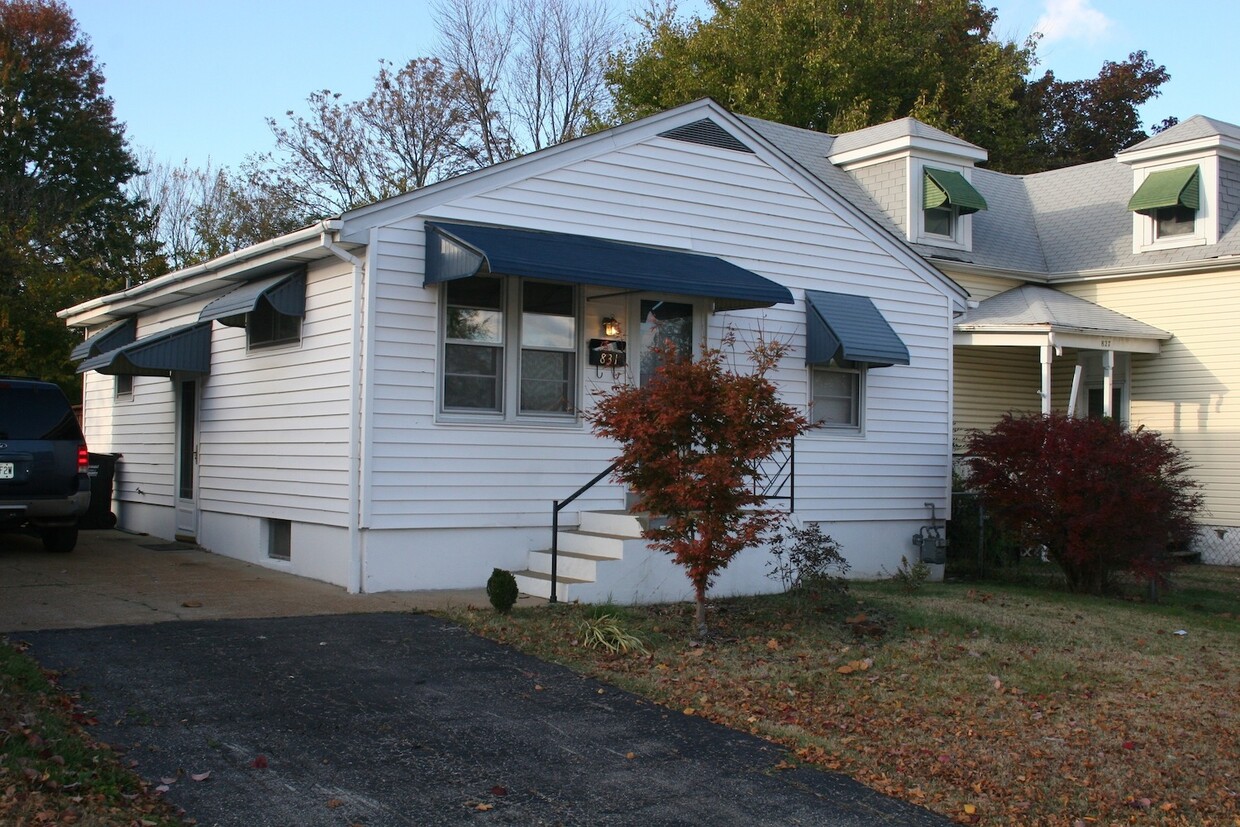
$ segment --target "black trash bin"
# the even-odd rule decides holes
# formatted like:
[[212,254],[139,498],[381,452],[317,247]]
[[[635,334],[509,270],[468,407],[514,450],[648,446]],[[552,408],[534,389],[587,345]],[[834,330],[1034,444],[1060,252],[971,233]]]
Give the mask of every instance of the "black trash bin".
[[85,529],[111,528],[116,525],[117,519],[111,508],[116,467],[121,454],[93,453],[89,454],[88,472],[91,482],[91,498],[89,508],[79,521],[78,526]]

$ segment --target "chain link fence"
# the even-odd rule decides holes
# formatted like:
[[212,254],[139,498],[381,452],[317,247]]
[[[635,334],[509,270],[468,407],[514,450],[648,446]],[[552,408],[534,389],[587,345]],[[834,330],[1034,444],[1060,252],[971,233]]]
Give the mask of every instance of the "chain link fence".
[[[945,573],[948,578],[979,579],[1017,572],[1022,562],[1040,562],[1040,555],[1020,546],[1014,539],[1007,536],[990,520],[976,494],[968,491],[953,491],[952,496],[952,517],[947,526],[948,547]],[[1218,566],[1240,566],[1240,528],[1203,526],[1197,535],[1191,550],[1196,556],[1187,559]]]

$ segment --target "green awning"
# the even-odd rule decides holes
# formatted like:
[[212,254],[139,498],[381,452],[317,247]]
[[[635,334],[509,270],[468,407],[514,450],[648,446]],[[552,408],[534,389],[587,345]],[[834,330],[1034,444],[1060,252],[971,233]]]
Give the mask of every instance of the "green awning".
[[987,203],[984,198],[960,172],[948,171],[926,167],[924,171],[923,202],[923,209],[931,209],[949,206],[956,207],[959,214],[967,214],[987,209]]
[[1157,171],[1148,175],[1131,198],[1127,206],[1128,210],[1145,214],[1164,208],[1180,206],[1194,210],[1200,209],[1199,167],[1194,165],[1167,170]]

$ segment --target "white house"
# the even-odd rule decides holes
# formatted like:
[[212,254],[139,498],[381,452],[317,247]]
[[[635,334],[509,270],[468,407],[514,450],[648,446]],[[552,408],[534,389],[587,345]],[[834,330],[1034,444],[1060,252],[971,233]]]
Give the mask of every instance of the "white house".
[[[801,131],[740,117],[704,100],[415,191],[62,311],[64,321],[90,335],[74,353],[84,374],[84,428],[92,450],[121,453],[114,505],[122,528],[187,538],[215,552],[363,591],[480,586],[495,566],[523,572],[522,589],[547,595],[552,506],[604,470],[616,453],[582,422],[595,393],[619,382],[646,382],[652,340],[718,343],[726,329],[788,340],[793,350],[776,375],[784,397],[824,425],[795,443],[795,515],[819,523],[841,543],[857,575],[875,575],[917,555],[912,536],[948,507],[952,450],[953,320],[966,309],[966,292],[891,231],[871,206],[859,206],[848,174],[807,168]],[[689,581],[663,557],[645,550],[621,487],[606,478],[561,513],[561,596],[628,601],[685,598]],[[736,560],[715,587],[724,593],[770,590],[762,549]]]

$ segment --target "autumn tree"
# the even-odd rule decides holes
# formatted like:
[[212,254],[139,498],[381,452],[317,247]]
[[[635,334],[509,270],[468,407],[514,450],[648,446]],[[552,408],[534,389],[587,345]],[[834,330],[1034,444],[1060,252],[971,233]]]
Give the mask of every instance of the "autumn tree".
[[[638,508],[661,518],[642,532],[652,547],[669,554],[685,569],[696,596],[696,629],[701,636],[707,634],[705,597],[714,577],[743,549],[757,544],[778,518],[777,512],[763,508],[764,500],[754,484],[760,476],[759,464],[782,444],[810,428],[806,418],[781,400],[769,375],[787,349],[782,344],[757,341],[750,353],[753,369],[742,373],[728,367],[722,349],[708,349],[697,359],[676,352],[669,343],[658,352],[662,362],[652,381],[642,386],[623,386],[603,395],[588,417],[596,434],[616,440],[621,446],[615,476],[640,496]],[[730,346],[734,340],[730,335],[723,345]]]
[[58,310],[148,276],[163,268],[150,237],[149,214],[144,204],[126,192],[125,185],[138,171],[104,88],[104,77],[67,6],[58,0],[0,0],[0,361],[0,373],[32,374],[61,382],[71,393],[78,382],[68,355],[78,338],[55,316]]
[[1023,119],[1032,138],[1027,145],[1027,157],[1022,157],[1020,149],[1014,149],[1003,159],[1005,171],[1021,174],[1109,159],[1122,150],[1146,138],[1137,108],[1158,95],[1160,88],[1170,77],[1165,67],[1152,61],[1144,51],[1136,51],[1123,62],[1106,61],[1096,78],[1072,81],[1059,80],[1051,71],[1028,83],[1019,95],[1017,118]]
[[[736,112],[805,128],[839,134],[909,115],[988,149],[992,168],[1016,173],[1079,161],[1114,144],[1126,123],[1140,124],[1135,107],[1150,98],[1164,80],[1139,52],[1124,64],[1107,64],[1097,80],[1067,84],[1045,78],[1030,85],[1025,76],[1036,63],[1036,37],[1021,44],[996,37],[997,13],[978,0],[862,0],[846,3],[815,0],[710,0],[711,14],[704,18],[681,18],[673,4],[655,8],[641,17],[639,38],[613,56],[608,72],[617,119],[629,120],[709,95]],[[1070,98],[1075,94],[1086,106],[1080,116],[1108,126],[1106,134],[1091,142],[1088,130],[1074,130]],[[1073,143],[1056,151],[1050,142],[1070,132]]]
[[1109,418],[1070,418],[1059,414],[1016,417],[1008,414],[989,432],[974,431],[967,444],[968,483],[1000,526],[1028,546],[1041,547],[1064,572],[1070,590],[1099,594],[1109,586],[1112,574],[1124,570],[1146,578],[1158,578],[1168,570],[1168,546],[1187,544],[1195,533],[1195,517],[1202,503],[1196,484],[1187,475],[1189,464],[1179,448],[1153,431],[1126,429],[1120,421]]

